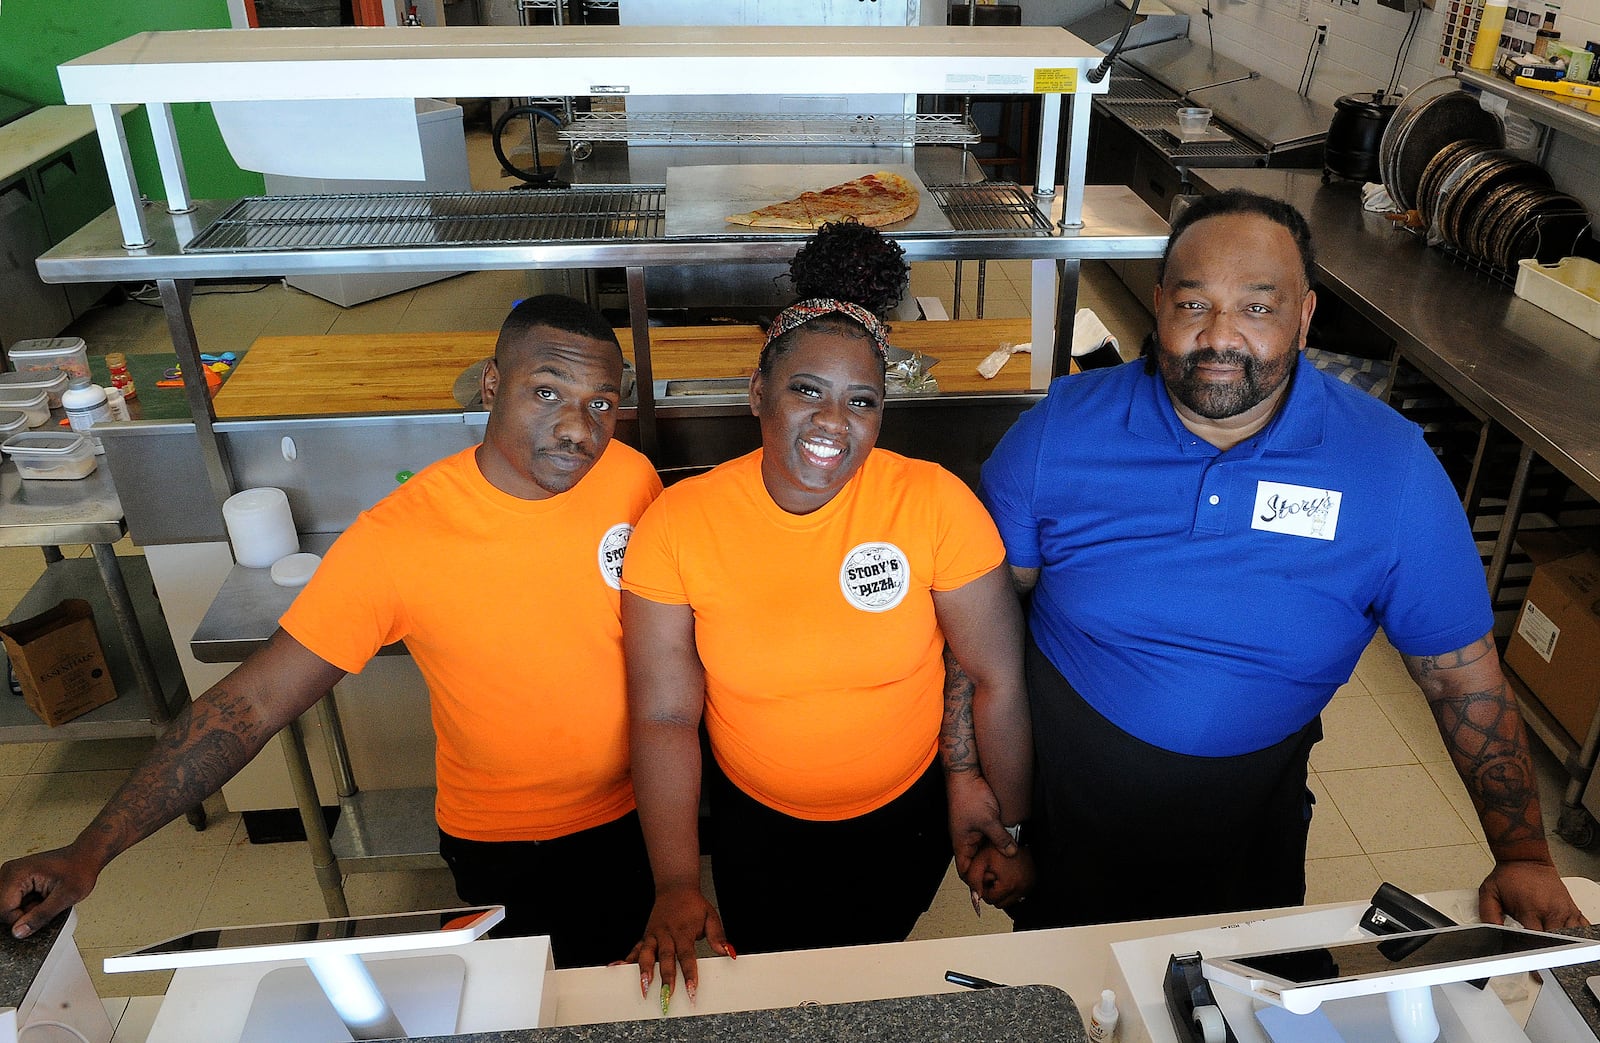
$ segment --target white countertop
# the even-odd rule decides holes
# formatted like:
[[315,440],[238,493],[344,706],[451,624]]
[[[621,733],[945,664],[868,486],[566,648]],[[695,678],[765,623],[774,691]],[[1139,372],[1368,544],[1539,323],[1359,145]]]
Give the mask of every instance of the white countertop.
[[[948,938],[892,944],[708,959],[700,963],[701,984],[693,1007],[680,992],[672,1004],[671,1017],[791,1006],[807,1002],[837,1003],[958,991],[943,980],[945,970],[957,970],[1005,984],[1052,984],[1067,991],[1082,1011],[1090,1010],[1101,989],[1116,982],[1110,947],[1113,942],[1346,907],[1356,918],[1367,903],[1340,904],[1015,933]],[[557,1026],[661,1018],[658,992],[640,997],[636,969],[625,966],[553,971],[547,977]],[[144,1043],[156,1001],[141,999],[130,1003],[115,1043]],[[1476,891],[1462,890],[1420,896],[1460,922],[1475,919]],[[1579,907],[1593,920],[1600,921],[1600,884],[1584,878],[1567,878],[1566,883]],[[1124,1006],[1124,1020],[1133,1013]]]

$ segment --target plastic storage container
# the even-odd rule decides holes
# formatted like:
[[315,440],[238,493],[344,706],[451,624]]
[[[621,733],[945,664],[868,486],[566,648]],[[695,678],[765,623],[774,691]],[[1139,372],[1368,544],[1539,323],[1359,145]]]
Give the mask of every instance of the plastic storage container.
[[1542,265],[1533,259],[1521,259],[1514,290],[1516,295],[1525,299],[1588,333],[1591,337],[1600,338],[1600,263],[1576,256],[1564,258],[1552,265]]
[[22,372],[0,373],[0,387],[19,388],[35,390],[44,390],[47,394],[47,401],[50,408],[60,408],[61,396],[69,388],[70,376],[63,371],[51,369]]
[[0,441],[14,434],[26,431],[29,426],[27,414],[20,410],[0,406]]
[[76,337],[60,337],[56,338],[23,340],[15,342],[6,352],[12,369],[18,372],[53,369],[63,370],[70,376],[89,375],[87,347],[83,339]]
[[50,421],[49,396],[47,390],[0,384],[0,410],[20,410],[26,414],[29,427],[41,427]]
[[68,480],[86,477],[96,469],[97,463],[90,440],[78,433],[35,431],[15,434],[4,440],[0,447],[16,463],[20,476],[25,479]]

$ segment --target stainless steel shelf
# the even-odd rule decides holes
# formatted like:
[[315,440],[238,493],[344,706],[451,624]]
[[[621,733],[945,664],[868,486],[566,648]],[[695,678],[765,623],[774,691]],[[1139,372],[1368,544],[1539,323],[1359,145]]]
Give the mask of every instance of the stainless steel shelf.
[[[250,197],[237,201],[182,248],[186,254],[213,254],[430,247],[500,246],[545,243],[636,243],[665,240],[664,185],[594,186],[502,192],[366,194]],[[1033,206],[1030,196],[1016,185],[990,184],[927,186],[936,203],[946,212],[958,232],[1050,237],[1050,220]],[[717,241],[767,240],[771,235],[731,228],[726,235],[696,238]],[[941,232],[901,234],[905,237],[947,237]],[[786,238],[804,239],[804,232]]]
[[371,872],[395,870],[446,868],[438,850],[438,830],[435,814],[435,790],[432,786],[383,790],[360,790],[339,800],[341,812],[330,842],[342,872]]
[[570,124],[559,132],[560,140],[577,143],[622,142],[639,145],[652,144],[847,145],[976,144],[982,136],[973,123],[957,114],[858,114],[666,113],[597,112],[577,113]]
[[1508,109],[1533,121],[1577,138],[1588,144],[1600,146],[1600,115],[1595,115],[1562,103],[1540,92],[1520,87],[1506,81],[1495,75],[1462,68],[1456,72],[1457,79],[1464,85],[1504,99]]
[[[114,738],[153,735],[161,730],[162,724],[152,719],[149,706],[137,688],[130,651],[116,624],[110,600],[95,562],[86,558],[55,561],[13,611],[11,619],[27,618],[49,609],[67,597],[89,600],[94,612],[97,632],[119,694],[117,700],[54,728],[47,726],[30,711],[22,699],[0,691],[0,742],[10,743]],[[169,711],[175,713],[187,698],[187,690],[162,611],[156,599],[148,565],[141,556],[126,556],[118,559],[162,692],[167,694]]]
[[103,464],[85,478],[65,481],[23,480],[14,463],[7,459],[0,470],[0,547],[43,546],[84,543],[115,543],[125,532],[122,508],[108,469]]

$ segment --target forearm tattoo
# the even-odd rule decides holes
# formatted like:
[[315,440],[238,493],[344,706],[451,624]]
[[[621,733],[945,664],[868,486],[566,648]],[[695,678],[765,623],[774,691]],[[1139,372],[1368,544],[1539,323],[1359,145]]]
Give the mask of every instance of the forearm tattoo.
[[1406,657],[1406,661],[1428,697],[1433,714],[1457,768],[1479,810],[1486,838],[1496,853],[1532,841],[1542,842],[1544,833],[1537,798],[1537,785],[1520,716],[1496,663],[1492,664],[1493,684],[1475,686],[1465,683],[1470,673],[1473,680],[1482,681],[1482,660],[1495,655],[1493,643],[1487,638],[1457,651],[1436,657]]
[[944,712],[940,735],[941,755],[946,771],[952,773],[979,772],[980,766],[976,745],[973,715],[973,698],[975,687],[947,645],[943,654],[945,669],[944,696]]
[[90,832],[120,849],[145,838],[181,813],[197,805],[241,769],[270,739],[248,699],[225,690],[212,690],[203,701],[186,705],[161,735],[149,755],[129,776],[90,827]]

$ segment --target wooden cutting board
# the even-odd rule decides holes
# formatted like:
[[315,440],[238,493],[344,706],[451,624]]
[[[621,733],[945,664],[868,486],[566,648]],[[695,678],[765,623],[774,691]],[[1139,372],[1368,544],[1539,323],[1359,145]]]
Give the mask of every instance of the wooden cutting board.
[[[348,415],[368,413],[457,410],[451,386],[466,367],[492,354],[496,336],[494,332],[346,334],[263,337],[256,340],[213,400],[219,418],[295,415]],[[1002,343],[1018,343],[1032,338],[1028,318],[903,322],[892,327],[891,342],[898,348],[926,353],[941,359],[932,372],[943,391],[1026,390],[1029,384],[1028,357],[1015,358],[990,382],[976,373],[977,364]],[[752,369],[762,344],[762,333],[752,325],[652,328],[651,352],[655,380],[747,376]],[[617,330],[625,354],[632,358],[630,330]]]

